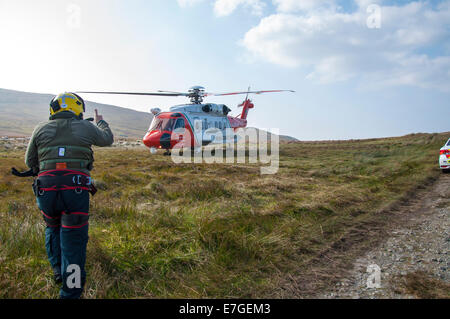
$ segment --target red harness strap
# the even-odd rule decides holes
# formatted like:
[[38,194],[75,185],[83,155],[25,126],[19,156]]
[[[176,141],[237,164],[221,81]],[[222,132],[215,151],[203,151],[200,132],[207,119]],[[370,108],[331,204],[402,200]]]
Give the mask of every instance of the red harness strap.
[[39,195],[43,195],[43,192],[48,191],[54,191],[75,190],[80,191],[85,190],[91,192],[92,195],[95,195],[96,189],[92,182],[91,177],[87,174],[82,172],[71,170],[63,169],[61,170],[52,170],[44,172],[38,175],[36,182],[36,189]]

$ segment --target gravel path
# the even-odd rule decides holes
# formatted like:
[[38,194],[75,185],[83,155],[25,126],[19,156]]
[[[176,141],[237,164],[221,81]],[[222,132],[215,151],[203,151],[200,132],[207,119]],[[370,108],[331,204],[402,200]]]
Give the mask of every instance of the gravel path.
[[[321,298],[414,298],[418,296],[410,294],[403,288],[404,278],[412,274],[425,274],[427,278],[432,280],[432,285],[439,284],[448,285],[444,289],[447,295],[449,294],[450,281],[450,174],[443,174],[428,193],[424,196],[413,201],[411,205],[411,212],[400,228],[395,228],[381,245],[368,252],[365,256],[356,260],[353,268],[345,278],[321,296]],[[378,268],[379,270],[379,281],[375,279]],[[367,287],[369,276],[372,280]],[[379,287],[375,284],[379,283]]]

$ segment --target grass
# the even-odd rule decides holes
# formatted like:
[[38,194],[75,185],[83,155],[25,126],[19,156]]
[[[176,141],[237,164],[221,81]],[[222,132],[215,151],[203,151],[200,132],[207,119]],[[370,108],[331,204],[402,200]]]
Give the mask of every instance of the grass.
[[[176,164],[161,155],[152,156],[144,149],[95,149],[96,160],[93,175],[100,191],[91,201],[90,240],[88,245],[86,298],[182,298],[277,297],[277,290],[287,277],[296,272],[308,273],[312,266],[310,261],[330,247],[352,228],[376,217],[379,212],[440,173],[437,167],[438,151],[449,134],[412,134],[404,137],[354,141],[284,143],[280,147],[280,169],[277,175],[260,175],[259,166],[252,164]],[[55,298],[59,289],[53,285],[44,247],[44,224],[35,203],[28,179],[18,179],[9,175],[10,166],[23,167],[24,150],[5,150],[0,143],[0,298]]]
[[397,289],[399,293],[405,293],[413,296],[417,298],[426,299],[450,299],[450,284],[437,279],[430,274],[422,271],[416,271],[407,274],[398,278],[400,283]]

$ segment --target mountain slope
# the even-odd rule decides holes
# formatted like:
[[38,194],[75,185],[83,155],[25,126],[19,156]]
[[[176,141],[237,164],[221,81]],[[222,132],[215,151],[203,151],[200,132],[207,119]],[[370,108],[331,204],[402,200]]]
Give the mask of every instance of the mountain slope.
[[[293,137],[285,135],[278,135],[279,141],[281,143],[297,142],[300,141]],[[266,132],[267,136],[267,140],[270,141],[273,136],[275,136],[277,135],[269,132],[270,131],[260,129],[253,127],[248,127],[244,130],[252,129],[256,129],[258,136],[260,131],[262,132]],[[240,143],[242,143],[245,141],[241,140],[240,139]]]
[[[47,120],[49,115],[49,102],[55,96],[50,94],[40,94],[0,89],[0,135],[19,136],[30,135],[37,123]],[[140,112],[130,109],[109,105],[86,101],[86,111],[85,118],[92,117],[94,109],[98,109],[100,114],[103,114],[105,118],[111,126],[116,137],[123,135],[133,138],[140,138],[144,135],[148,128],[153,116],[149,113]]]

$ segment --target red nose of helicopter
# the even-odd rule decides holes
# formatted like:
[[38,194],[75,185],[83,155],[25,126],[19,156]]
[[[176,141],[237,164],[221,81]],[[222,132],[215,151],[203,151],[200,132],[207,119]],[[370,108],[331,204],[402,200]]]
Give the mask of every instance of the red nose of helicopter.
[[166,132],[156,131],[151,131],[153,132],[149,132],[143,137],[143,142],[147,147],[152,148],[159,149],[157,148],[169,149],[173,146],[171,142],[171,134]]
[[151,132],[147,132],[143,139],[143,142],[147,147],[152,148],[152,147],[158,149],[156,148],[161,148],[160,140],[163,133],[159,131],[153,131]]

